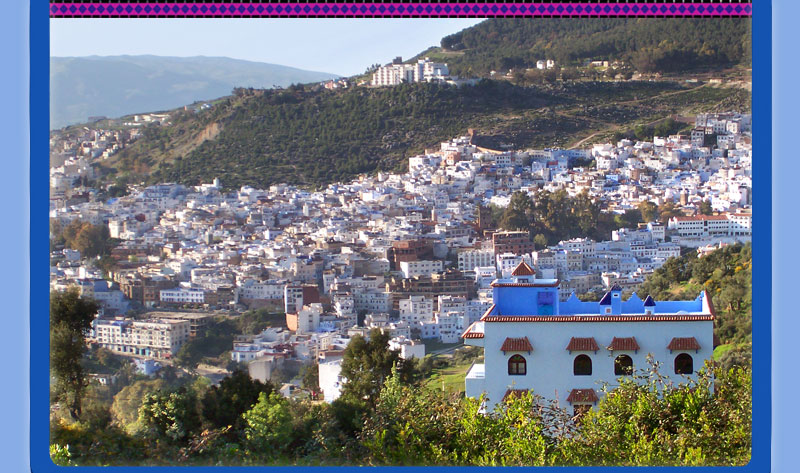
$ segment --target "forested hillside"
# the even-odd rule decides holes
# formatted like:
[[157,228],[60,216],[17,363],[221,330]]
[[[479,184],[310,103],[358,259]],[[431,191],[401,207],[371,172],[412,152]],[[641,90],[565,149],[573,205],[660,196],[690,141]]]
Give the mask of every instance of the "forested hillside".
[[358,88],[336,91],[297,85],[284,90],[238,89],[235,95],[217,101],[209,111],[173,113],[170,126],[150,125],[139,140],[104,163],[105,171],[118,176],[140,177],[153,182],[174,181],[193,185],[219,177],[225,186],[237,187],[243,184],[262,186],[280,182],[312,186],[350,179],[356,175],[379,170],[405,170],[407,158],[475,128],[479,144],[491,147],[503,142],[516,148],[566,146],[599,130],[611,134],[633,129],[637,124],[650,122],[683,111],[726,109],[749,109],[749,92],[741,89],[702,87],[689,88],[674,82],[578,82],[568,81],[524,87],[506,82],[484,80],[473,86],[454,87],[431,84],[406,84],[389,88]]
[[440,48],[427,51],[420,55],[447,61],[451,73],[467,76],[485,75],[494,70],[503,72],[515,68],[535,68],[537,59],[553,59],[560,65],[582,65],[584,60],[619,60],[628,62],[641,72],[670,72],[712,67],[727,67],[740,64],[749,66],[751,46],[750,19],[714,19],[598,18],[564,19],[551,18],[527,19],[491,19],[442,39]]

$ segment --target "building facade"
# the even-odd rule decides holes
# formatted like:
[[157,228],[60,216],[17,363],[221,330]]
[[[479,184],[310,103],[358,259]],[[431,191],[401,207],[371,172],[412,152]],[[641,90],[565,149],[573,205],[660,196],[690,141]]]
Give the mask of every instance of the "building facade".
[[582,302],[573,295],[565,301],[559,301],[558,287],[559,281],[535,279],[533,269],[522,262],[507,280],[497,280],[492,284],[494,305],[462,334],[466,344],[484,347],[485,363],[471,366],[466,376],[466,395],[475,398],[485,394],[487,412],[515,391],[529,391],[546,399],[557,400],[561,406],[571,406],[576,413],[595,405],[601,395],[601,385],[606,382],[613,388],[620,378],[647,367],[648,354],[663,366],[662,373],[677,383],[694,375],[712,355],[714,347],[713,334],[714,311],[708,296],[704,292],[693,301],[655,301],[648,296],[644,301],[634,294],[623,302],[621,287],[615,286],[598,302]]
[[96,319],[93,321],[92,334],[95,342],[101,346],[119,354],[143,356],[158,358],[171,358],[190,337],[191,322],[187,320],[171,319],[155,319],[143,321],[135,321],[131,319]]

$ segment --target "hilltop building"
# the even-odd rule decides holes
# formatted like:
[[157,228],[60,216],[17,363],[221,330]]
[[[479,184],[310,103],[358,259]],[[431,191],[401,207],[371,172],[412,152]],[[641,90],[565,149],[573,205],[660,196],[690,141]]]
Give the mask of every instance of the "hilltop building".
[[379,67],[372,77],[371,86],[394,86],[403,83],[428,82],[443,82],[449,79],[449,70],[447,64],[433,62],[428,58],[418,60],[416,63],[408,64],[402,64],[402,58],[398,57],[390,64]]
[[576,414],[590,408],[599,400],[601,383],[609,383],[612,388],[618,379],[646,366],[646,357],[650,354],[664,366],[662,373],[676,382],[682,381],[684,376],[692,377],[712,355],[714,344],[713,330],[714,310],[709,297],[705,292],[692,301],[655,301],[649,296],[643,300],[635,294],[623,302],[621,288],[615,284],[599,302],[581,302],[574,294],[564,302],[559,300],[558,279],[536,279],[534,269],[523,261],[515,269],[509,279],[498,279],[492,283],[494,303],[478,322],[472,323],[462,335],[466,344],[484,347],[485,363],[472,365],[466,376],[466,395],[476,398],[485,393],[487,411],[517,391],[530,391],[547,399],[557,400],[561,406],[571,406]]

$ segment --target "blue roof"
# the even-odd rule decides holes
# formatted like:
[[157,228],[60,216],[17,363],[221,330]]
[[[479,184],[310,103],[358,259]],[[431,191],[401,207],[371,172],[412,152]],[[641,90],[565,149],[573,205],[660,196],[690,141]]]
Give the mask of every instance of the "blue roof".
[[654,307],[656,304],[652,297],[649,294],[644,301],[644,306],[647,307]]
[[606,293],[601,300],[600,299],[599,305],[611,305],[611,293],[610,291]]

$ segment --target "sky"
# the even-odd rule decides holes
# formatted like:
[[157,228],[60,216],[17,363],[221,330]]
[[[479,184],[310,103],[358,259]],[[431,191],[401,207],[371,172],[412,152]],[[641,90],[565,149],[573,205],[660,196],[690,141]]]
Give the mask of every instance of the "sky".
[[192,56],[220,56],[281,65],[347,76],[362,73],[369,65],[389,63],[396,55],[407,59],[432,46],[438,46],[443,37],[483,21],[475,18],[420,19],[410,18],[377,19],[373,18],[249,19],[225,18],[203,19],[50,19],[50,44],[51,56],[60,57],[71,56],[150,55],[187,57]]

